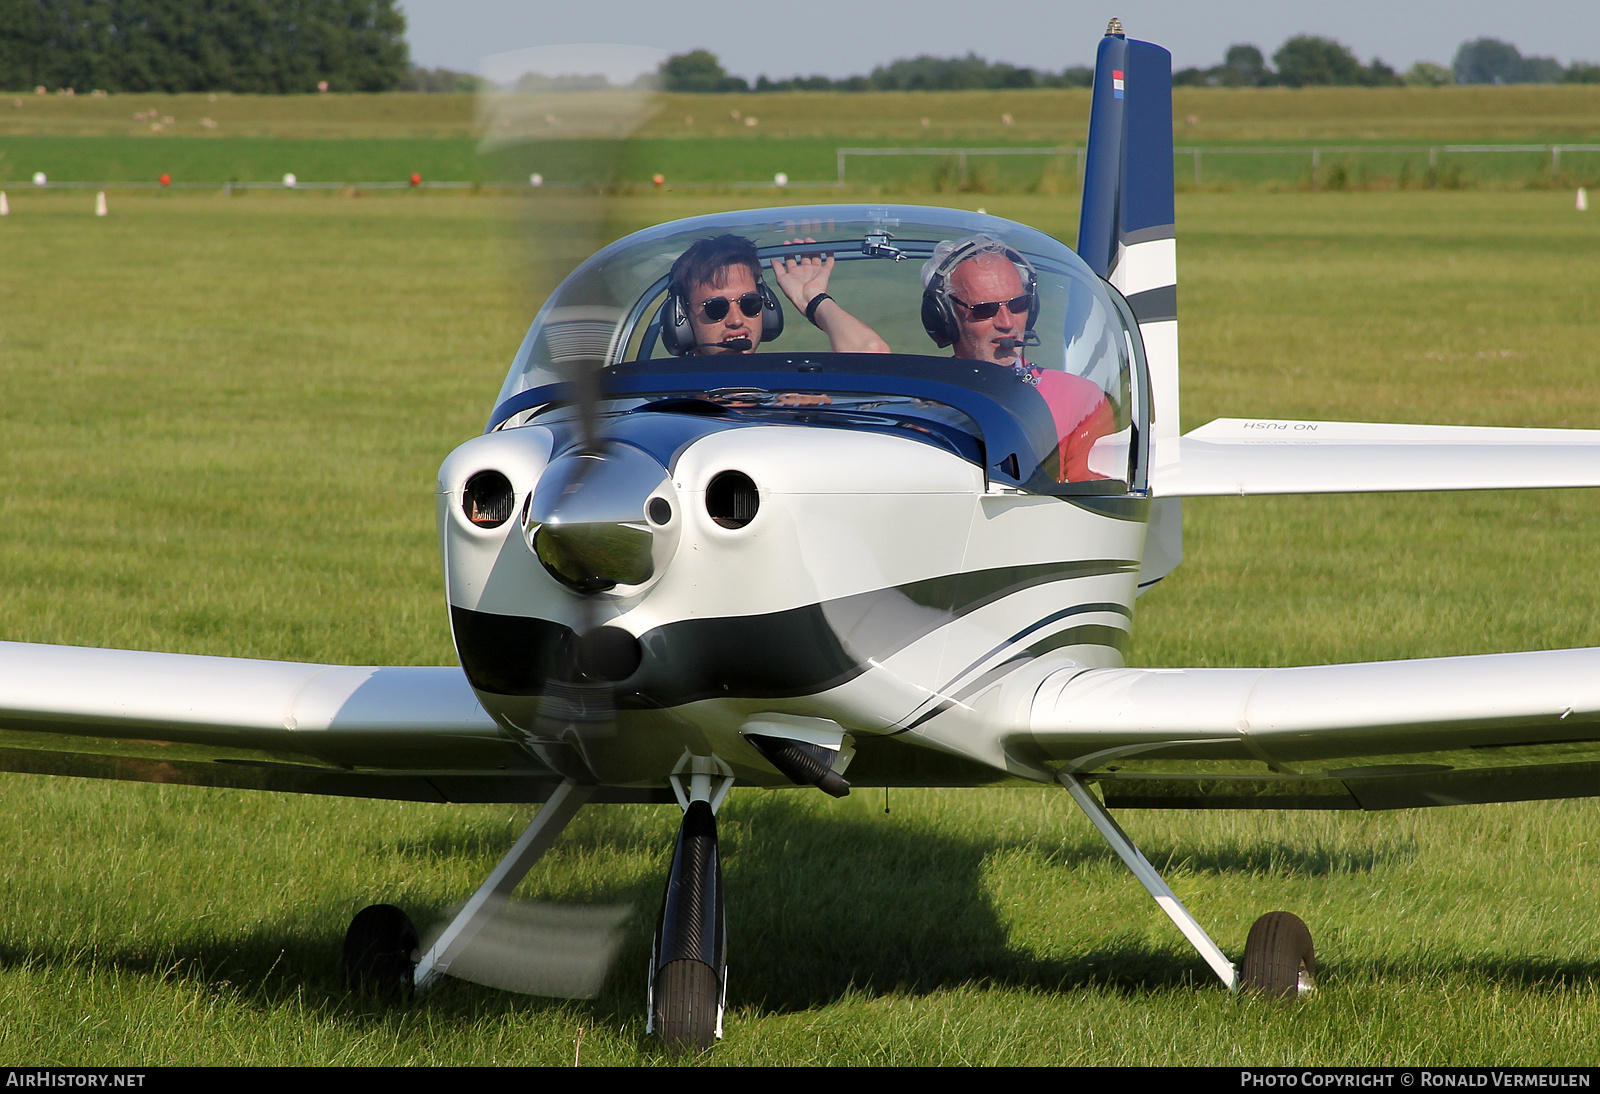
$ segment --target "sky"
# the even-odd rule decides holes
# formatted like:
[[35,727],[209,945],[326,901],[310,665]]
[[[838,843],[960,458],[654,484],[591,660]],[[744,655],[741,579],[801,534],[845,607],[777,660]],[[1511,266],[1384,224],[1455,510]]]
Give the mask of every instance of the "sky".
[[[1377,57],[1403,72],[1419,59],[1449,65],[1462,41],[1490,36],[1514,43],[1525,56],[1552,56],[1565,65],[1577,60],[1600,62],[1600,9],[1595,0],[1554,0],[1514,5],[1503,0],[1351,0],[1286,3],[1281,0],[1235,0],[1221,5],[1186,0],[1117,0],[1105,5],[1070,0],[1007,0],[999,4],[959,0],[730,0],[704,4],[673,3],[668,0],[397,0],[408,19],[408,38],[414,64],[472,72],[485,71],[484,58],[527,47],[602,42],[637,48],[625,53],[629,64],[702,47],[716,53],[728,72],[748,78],[821,74],[835,78],[866,73],[879,64],[924,53],[948,57],[974,51],[988,59],[1046,70],[1089,64],[1110,15],[1121,17],[1130,36],[1158,43],[1173,52],[1175,68],[1217,65],[1231,43],[1256,44],[1268,57],[1292,35],[1307,33],[1333,38],[1351,47],[1364,63]],[[605,52],[579,54],[587,64]]]

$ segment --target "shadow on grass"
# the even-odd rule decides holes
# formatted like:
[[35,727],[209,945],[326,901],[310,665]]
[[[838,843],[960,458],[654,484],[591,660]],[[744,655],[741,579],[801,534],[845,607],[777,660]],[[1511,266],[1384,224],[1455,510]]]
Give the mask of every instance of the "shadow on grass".
[[[1140,845],[1153,866],[1164,875],[1181,871],[1190,873],[1268,875],[1304,878],[1370,873],[1380,868],[1412,862],[1420,852],[1413,841],[1391,842],[1364,848],[1301,847],[1287,842],[1256,841],[1187,851]],[[1067,850],[1067,862],[1115,859],[1115,854],[1107,845],[1086,841]]]
[[[760,1013],[787,1013],[829,1005],[844,997],[922,994],[971,985],[1049,993],[1089,990],[1127,995],[1214,986],[1211,971],[1173,935],[1171,945],[1154,945],[1130,934],[1066,956],[1042,955],[1015,945],[985,880],[986,862],[1012,849],[1073,866],[1117,863],[1109,849],[1088,839],[1057,842],[958,837],[913,823],[883,823],[861,816],[822,812],[787,795],[742,797],[725,814],[723,845],[730,946],[730,1004]],[[643,1017],[646,967],[663,877],[602,868],[599,874],[574,881],[587,901],[635,907],[620,958],[601,996],[582,1002],[536,999],[448,980],[418,1008],[389,1007],[346,996],[340,979],[339,950],[350,909],[344,895],[239,936],[217,936],[198,924],[151,953],[99,943],[49,952],[0,947],[0,965],[59,963],[197,984],[267,1011],[289,1007],[342,1020],[408,1022],[408,1015],[475,1021],[502,1015],[559,1014],[626,1027]],[[1553,961],[1545,957],[1461,959],[1443,955],[1373,963],[1338,961],[1326,972],[1337,980],[1467,976],[1509,986],[1558,992],[1600,981],[1600,961]],[[1218,873],[1286,873],[1303,876],[1369,871],[1413,853],[1406,844],[1364,852],[1299,847],[1254,841],[1198,853],[1150,855],[1159,866]],[[463,832],[447,824],[428,834],[388,842],[375,853],[442,856],[494,854],[504,849],[493,833]],[[617,852],[637,853],[653,825],[620,824],[608,827]],[[407,909],[423,932],[448,912],[441,904]],[[669,812],[663,811],[658,843],[663,867],[673,835]],[[604,852],[606,840],[590,832],[584,842]],[[544,899],[571,901],[563,892],[545,890]],[[1135,885],[1116,865],[1117,884]],[[1061,915],[1084,914],[1066,905]]]

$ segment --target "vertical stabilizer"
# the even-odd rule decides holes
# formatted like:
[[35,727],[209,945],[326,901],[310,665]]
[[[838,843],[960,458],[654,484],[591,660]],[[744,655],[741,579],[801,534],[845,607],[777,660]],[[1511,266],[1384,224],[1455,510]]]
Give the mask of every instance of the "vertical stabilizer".
[[[1179,372],[1176,309],[1176,267],[1170,52],[1153,44],[1124,37],[1120,22],[1114,19],[1098,50],[1087,151],[1078,245],[1079,255],[1127,298],[1139,325],[1150,373],[1154,417],[1149,482],[1157,496],[1164,463],[1175,459],[1179,424]],[[1158,498],[1152,502],[1150,528],[1139,580],[1142,590],[1161,578],[1182,560],[1180,500]]]

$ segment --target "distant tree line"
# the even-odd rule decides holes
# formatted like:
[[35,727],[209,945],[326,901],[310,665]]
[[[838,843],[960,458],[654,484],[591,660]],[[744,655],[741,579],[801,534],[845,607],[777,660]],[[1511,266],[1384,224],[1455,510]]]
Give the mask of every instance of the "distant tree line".
[[1288,40],[1274,53],[1270,67],[1258,47],[1240,44],[1229,47],[1221,64],[1208,68],[1191,67],[1174,72],[1174,85],[1245,87],[1274,86],[1441,86],[1447,84],[1508,84],[1517,83],[1600,82],[1600,65],[1580,61],[1567,68],[1550,57],[1523,57],[1514,45],[1493,38],[1480,38],[1461,44],[1450,68],[1429,62],[1417,62],[1403,76],[1378,58],[1363,66],[1352,50],[1335,40],[1302,34]]
[[392,0],[0,0],[0,88],[18,90],[35,88],[142,92],[227,91],[245,93],[292,93],[316,91],[320,82],[337,91],[384,91],[399,87],[410,68],[404,17]]
[[1002,62],[990,62],[973,53],[951,59],[924,55],[876,67],[869,75],[833,79],[824,75],[798,76],[777,81],[761,75],[753,85],[744,78],[727,73],[716,55],[704,49],[671,56],[658,69],[659,84],[663,90],[693,92],[768,91],[900,91],[1067,87],[1091,87],[1094,70],[1079,65],[1054,73]]
[[398,90],[417,92],[444,93],[459,92],[475,92],[481,90],[485,83],[482,77],[441,67],[432,69],[419,66],[411,66],[398,85]]
[[[1363,65],[1350,48],[1332,39],[1302,34],[1285,41],[1268,62],[1259,47],[1246,44],[1230,46],[1221,64],[1208,68],[1191,67],[1174,72],[1174,85],[1245,87],[1284,86],[1437,86],[1448,84],[1600,82],[1600,65],[1580,61],[1565,69],[1553,58],[1523,57],[1514,45],[1485,37],[1461,44],[1451,68],[1420,61],[1403,75],[1377,58]],[[951,59],[924,55],[876,67],[870,74],[835,79],[820,75],[774,80],[762,74],[755,82],[728,73],[714,53],[702,49],[670,56],[657,71],[661,89],[680,92],[952,90],[1093,86],[1093,69],[1077,65],[1053,72],[989,61],[973,53]]]

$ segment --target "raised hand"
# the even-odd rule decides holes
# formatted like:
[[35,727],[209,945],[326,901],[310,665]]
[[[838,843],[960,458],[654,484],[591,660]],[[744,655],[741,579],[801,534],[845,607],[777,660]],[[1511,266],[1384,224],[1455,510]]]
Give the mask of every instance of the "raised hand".
[[[832,253],[813,252],[807,253],[799,252],[785,257],[772,259],[772,267],[779,286],[795,307],[803,311],[813,298],[826,291],[835,260]],[[784,247],[815,243],[814,237],[801,240],[784,240]]]

